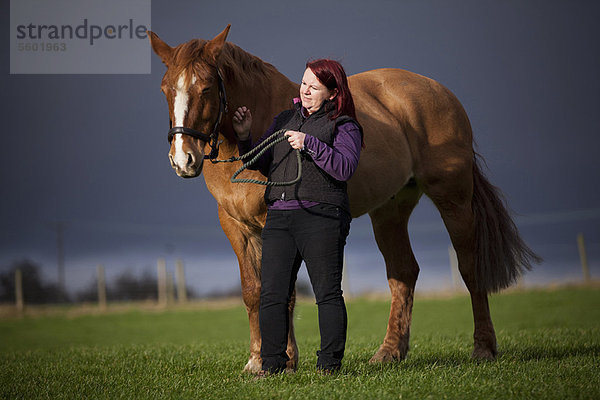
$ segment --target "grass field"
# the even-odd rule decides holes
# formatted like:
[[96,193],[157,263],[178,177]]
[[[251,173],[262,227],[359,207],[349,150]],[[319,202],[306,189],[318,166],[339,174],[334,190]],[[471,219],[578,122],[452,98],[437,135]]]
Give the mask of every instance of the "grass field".
[[475,362],[470,359],[472,347],[472,317],[469,299],[463,295],[446,299],[417,298],[414,308],[410,354],[404,362],[372,366],[368,362],[384,336],[389,308],[388,301],[357,299],[348,302],[349,325],[347,350],[342,371],[334,376],[319,376],[314,368],[319,340],[315,304],[299,303],[295,322],[301,357],[298,373],[255,381],[242,371],[248,355],[248,325],[245,311],[241,305],[217,309],[202,307],[154,312],[133,310],[95,315],[72,316],[68,309],[58,315],[0,319],[0,399],[32,398],[104,398],[285,399],[290,398],[307,400],[344,398],[363,399],[433,398],[522,399],[600,398],[600,290],[592,288],[566,288],[552,291],[512,292],[491,297],[492,316],[495,322],[500,354],[497,362]]

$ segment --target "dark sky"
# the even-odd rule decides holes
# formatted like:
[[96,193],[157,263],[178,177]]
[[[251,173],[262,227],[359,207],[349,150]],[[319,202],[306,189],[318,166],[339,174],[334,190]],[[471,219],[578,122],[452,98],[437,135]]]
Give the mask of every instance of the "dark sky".
[[[480,154],[486,159],[491,181],[503,190],[526,240],[547,260],[538,270],[567,278],[578,272],[575,233],[585,232],[591,266],[597,272],[600,256],[599,119],[600,69],[600,3],[592,1],[301,1],[152,1],[152,30],[172,46],[194,38],[212,38],[231,22],[230,41],[273,65],[297,83],[309,58],[331,57],[341,61],[349,74],[384,67],[400,67],[440,81],[457,95],[469,115]],[[37,261],[54,278],[56,251],[53,223],[65,222],[66,267],[71,288],[91,280],[95,265],[102,262],[113,275],[122,268],[153,269],[156,257],[184,258],[194,285],[204,291],[236,282],[237,268],[230,246],[218,225],[215,202],[206,189],[203,178],[183,180],[172,171],[167,158],[168,108],[159,87],[165,68],[156,55],[152,55],[152,75],[9,75],[9,1],[1,2],[0,13],[5,39],[0,41],[1,117],[4,137],[0,149],[0,180],[2,187],[0,214],[0,269],[24,257]],[[426,280],[428,265],[447,263],[447,241],[437,213],[425,198],[412,219],[413,243]],[[385,287],[384,267],[369,269],[362,264],[382,264],[369,233],[368,218],[355,219],[349,243],[349,271],[357,276],[355,287],[367,287],[366,281]],[[365,247],[375,260],[350,256]]]

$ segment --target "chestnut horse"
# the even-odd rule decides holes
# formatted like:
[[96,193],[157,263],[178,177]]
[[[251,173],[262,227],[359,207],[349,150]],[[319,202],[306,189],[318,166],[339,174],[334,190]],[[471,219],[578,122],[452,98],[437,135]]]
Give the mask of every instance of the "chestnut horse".
[[[442,85],[421,75],[398,69],[380,69],[349,76],[349,82],[359,120],[363,127],[365,145],[358,168],[348,184],[352,217],[369,214],[378,246],[384,257],[392,299],[386,336],[370,362],[402,360],[407,355],[414,291],[419,269],[410,245],[407,227],[409,216],[423,194],[427,195],[439,210],[458,256],[460,273],[470,293],[474,318],[474,348],[472,357],[493,360],[497,354],[496,339],[488,304],[488,294],[509,286],[538,258],[523,242],[497,190],[481,173],[473,147],[471,126],[463,107],[454,95]],[[239,262],[242,292],[250,323],[250,356],[244,370],[257,372],[261,367],[258,311],[260,295],[261,232],[265,220],[264,186],[230,183],[229,179],[241,163],[212,163],[204,158],[220,144],[219,159],[238,156],[237,143],[231,121],[233,111],[244,104],[253,112],[252,138],[257,141],[278,113],[291,107],[291,100],[298,95],[299,87],[269,64],[226,41],[230,25],[224,31],[209,41],[196,39],[172,48],[152,32],[148,32],[152,48],[168,68],[160,85],[167,99],[172,126],[169,158],[178,175],[187,178],[197,177],[203,171],[207,187],[217,201],[220,223],[231,244]],[[292,325],[287,350],[290,357],[288,368],[296,369],[298,354]],[[257,171],[245,171],[247,178],[266,179]],[[212,132],[213,141],[203,132]],[[224,108],[225,93],[229,109]],[[289,307],[292,314],[294,305],[293,299]]]

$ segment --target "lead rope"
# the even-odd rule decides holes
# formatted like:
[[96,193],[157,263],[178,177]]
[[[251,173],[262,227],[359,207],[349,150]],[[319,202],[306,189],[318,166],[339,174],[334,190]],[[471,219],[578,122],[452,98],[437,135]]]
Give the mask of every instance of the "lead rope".
[[298,164],[298,172],[297,176],[294,180],[287,182],[276,182],[253,179],[236,179],[239,174],[250,166],[257,162],[260,157],[269,149],[279,143],[287,139],[284,135],[280,137],[276,137],[288,131],[286,129],[282,129],[275,132],[259,144],[253,149],[245,154],[244,155],[223,160],[211,160],[215,163],[220,163],[240,161],[246,161],[232,176],[230,180],[233,183],[252,183],[267,186],[288,186],[297,183],[301,178],[302,172],[302,168],[300,151],[296,149],[295,151]]

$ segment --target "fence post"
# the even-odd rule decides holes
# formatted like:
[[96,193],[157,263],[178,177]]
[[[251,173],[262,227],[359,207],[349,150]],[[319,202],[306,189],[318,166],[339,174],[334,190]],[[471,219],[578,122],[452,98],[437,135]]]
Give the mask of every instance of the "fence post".
[[167,304],[173,304],[175,300],[174,287],[173,277],[172,273],[168,272],[167,273]]
[[455,250],[452,245],[449,245],[448,248],[450,264],[453,289],[457,292],[460,288],[460,276],[458,266],[458,261],[457,254]]
[[157,262],[158,287],[158,302],[159,306],[167,306],[167,282],[166,261],[160,257]]
[[589,283],[591,280],[587,258],[587,254],[586,253],[584,237],[582,233],[579,233],[577,236],[578,247],[582,269],[584,281],[585,283]]
[[16,308],[19,313],[22,313],[24,309],[24,300],[23,289],[22,272],[20,268],[15,269],[15,294]]
[[105,310],[107,306],[106,284],[105,279],[105,274],[103,265],[97,265],[97,284],[98,300],[98,304],[100,309]]
[[176,260],[176,275],[177,295],[178,303],[183,304],[187,302],[187,295],[185,278],[184,271],[184,265],[182,260]]

